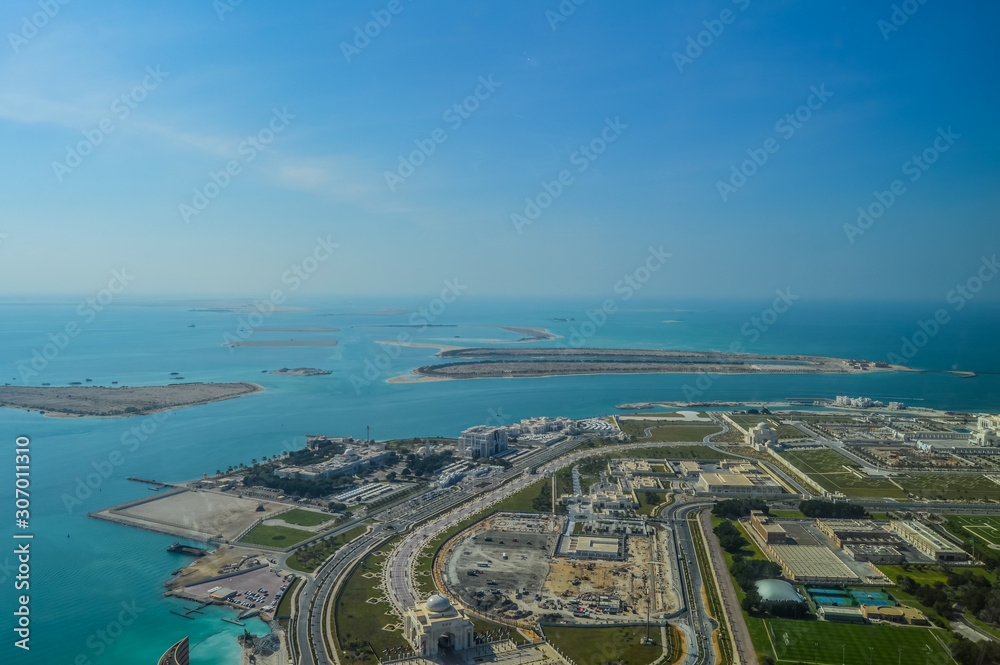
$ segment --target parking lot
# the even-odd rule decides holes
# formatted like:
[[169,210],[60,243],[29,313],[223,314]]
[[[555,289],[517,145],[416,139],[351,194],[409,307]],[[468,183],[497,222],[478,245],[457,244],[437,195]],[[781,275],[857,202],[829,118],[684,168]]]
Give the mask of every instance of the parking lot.
[[283,587],[290,582],[267,567],[258,569],[207,582],[199,583],[183,589],[184,594],[198,599],[209,600],[213,589],[223,587],[235,590],[237,594],[226,601],[237,607],[245,609],[265,609],[269,606],[276,607],[284,591]]

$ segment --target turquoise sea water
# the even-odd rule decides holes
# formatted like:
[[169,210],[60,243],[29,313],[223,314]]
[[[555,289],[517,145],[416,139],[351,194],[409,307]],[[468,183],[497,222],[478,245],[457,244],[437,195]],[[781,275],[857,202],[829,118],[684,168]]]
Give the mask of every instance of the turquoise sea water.
[[[176,411],[164,419],[57,419],[11,409],[0,409],[0,439],[10,454],[2,493],[8,514],[1,536],[13,543],[13,443],[18,435],[32,439],[31,649],[28,660],[13,645],[13,545],[0,549],[0,572],[5,626],[0,662],[58,663],[153,663],[166,647],[190,634],[193,663],[237,663],[236,636],[242,629],[219,620],[234,613],[215,609],[191,622],[168,612],[190,604],[161,597],[162,581],[188,560],[164,551],[171,538],[86,519],[89,511],[147,495],[146,486],[125,480],[129,475],[175,482],[304,445],[306,433],[364,436],[367,425],[376,439],[418,435],[456,436],[461,429],[499,417],[504,423],[539,415],[580,417],[613,412],[616,404],[629,401],[686,400],[696,389],[703,400],[771,400],[851,394],[927,407],[1000,412],[1000,374],[984,374],[969,379],[942,373],[885,373],[844,376],[721,376],[708,380],[690,375],[583,376],[536,379],[455,381],[410,385],[385,383],[385,379],[435,361],[433,349],[388,347],[374,343],[406,334],[411,341],[480,345],[472,339],[519,339],[518,333],[472,325],[542,326],[565,337],[535,344],[727,350],[735,343],[753,353],[802,353],[881,360],[903,348],[902,336],[911,338],[941,304],[798,303],[756,336],[751,323],[771,302],[624,303],[599,326],[586,326],[587,310],[601,301],[474,301],[463,297],[434,316],[436,324],[462,324],[458,327],[395,328],[383,326],[409,323],[411,315],[361,315],[391,307],[409,310],[430,306],[430,301],[319,301],[294,303],[310,310],[273,313],[262,322],[265,327],[330,326],[342,329],[335,333],[255,333],[251,339],[330,338],[341,340],[337,347],[271,347],[228,349],[222,346],[224,334],[236,335],[241,315],[232,313],[190,311],[206,304],[133,302],[115,305],[90,317],[76,299],[38,304],[0,303],[0,383],[62,385],[91,378],[93,385],[153,385],[167,383],[175,370],[188,381],[254,381],[266,387],[265,393]],[[1000,316],[994,307],[971,303],[923,344],[909,364],[918,368],[1000,372],[1000,359],[995,342]],[[125,461],[90,495],[68,503],[82,480],[119,450]],[[35,351],[53,356],[50,336],[69,324],[77,323],[82,331],[49,361],[29,365]],[[330,369],[332,376],[279,378],[261,371],[300,366]],[[145,422],[148,433],[136,446],[121,439]],[[266,632],[263,624],[248,624],[253,632]]]

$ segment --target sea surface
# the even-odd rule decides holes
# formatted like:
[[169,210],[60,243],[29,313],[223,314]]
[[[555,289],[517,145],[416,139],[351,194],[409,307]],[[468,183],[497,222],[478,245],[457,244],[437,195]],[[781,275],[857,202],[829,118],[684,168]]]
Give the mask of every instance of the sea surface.
[[[152,663],[172,643],[189,634],[192,664],[238,663],[237,627],[219,619],[234,612],[212,608],[193,622],[169,613],[191,603],[163,598],[162,583],[188,559],[165,552],[169,537],[88,519],[85,513],[150,494],[146,486],[126,479],[133,476],[176,482],[305,445],[305,434],[349,435],[379,439],[435,435],[454,437],[466,427],[543,415],[581,417],[611,413],[622,402],[699,399],[712,400],[778,401],[792,397],[865,396],[917,406],[996,413],[1000,410],[1000,359],[996,342],[1000,311],[987,303],[971,302],[936,331],[926,323],[945,302],[909,303],[796,302],[784,313],[767,312],[773,301],[616,301],[612,312],[594,313],[603,300],[478,300],[462,295],[457,301],[332,299],[286,303],[307,309],[272,312],[250,320],[247,313],[204,311],[219,302],[118,301],[97,311],[77,297],[37,302],[0,301],[0,381],[12,384],[158,385],[171,382],[172,371],[188,381],[252,381],[267,388],[262,394],[174,411],[166,418],[55,419],[20,410],[0,409],[0,439],[8,453],[2,493],[5,510],[0,566],[4,624],[0,661],[55,664]],[[377,339],[465,345],[496,345],[476,340],[517,340],[523,336],[488,325],[543,327],[563,337],[530,345],[747,351],[753,353],[810,354],[878,360],[912,351],[911,367],[980,372],[974,379],[941,372],[856,375],[720,376],[665,374],[450,381],[419,384],[388,384],[385,380],[436,360],[433,349],[383,346]],[[31,590],[15,592],[14,517],[14,442],[17,435],[31,438]],[[325,326],[340,328],[336,333],[254,332],[249,339],[338,339],[336,347],[223,347],[248,324],[268,327]],[[30,593],[31,657],[13,646],[15,595]],[[80,485],[118,450],[125,459],[89,495]],[[325,377],[283,377],[262,373],[284,367],[316,367],[334,371]],[[146,434],[138,446],[123,444],[123,436],[145,423]],[[267,632],[262,622],[250,621],[247,627],[258,635]],[[80,332],[70,339],[59,334],[73,323]]]

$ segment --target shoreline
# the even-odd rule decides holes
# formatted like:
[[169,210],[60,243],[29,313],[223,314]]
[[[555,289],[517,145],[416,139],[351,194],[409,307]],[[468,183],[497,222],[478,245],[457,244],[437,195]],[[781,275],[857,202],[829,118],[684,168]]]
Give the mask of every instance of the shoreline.
[[112,387],[94,386],[44,387],[22,386],[0,386],[0,407],[18,409],[30,412],[35,411],[48,418],[121,418],[146,416],[172,410],[233,399],[266,391],[260,384],[248,382],[232,383],[181,383],[157,386],[118,386]]

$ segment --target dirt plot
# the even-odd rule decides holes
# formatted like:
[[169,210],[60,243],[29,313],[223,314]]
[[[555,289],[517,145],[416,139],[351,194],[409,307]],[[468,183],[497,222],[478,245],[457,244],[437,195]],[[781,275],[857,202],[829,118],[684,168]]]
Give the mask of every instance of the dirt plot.
[[[212,492],[189,490],[112,512],[115,516],[127,518],[140,522],[148,521],[156,525],[175,526],[209,535],[221,534],[225,539],[233,539],[260,517],[267,518],[287,509],[287,505],[253,499],[248,499]],[[265,511],[256,511],[261,504]]]
[[[453,548],[444,565],[446,583],[464,605],[477,612],[531,620],[545,618],[585,624],[634,621],[637,615],[645,615],[651,592],[655,591],[658,597],[652,608],[653,613],[674,611],[677,607],[676,595],[669,586],[670,572],[666,565],[657,566],[657,580],[650,585],[648,561],[651,557],[652,540],[644,537],[628,538],[627,561],[580,561],[552,556],[564,525],[561,520],[553,523],[551,532],[547,520],[507,520],[498,518],[468,533]],[[600,595],[618,598],[626,606],[617,614],[596,607]],[[574,607],[568,602],[582,597],[587,617],[573,617]],[[592,594],[596,608],[590,609],[587,600]]]

